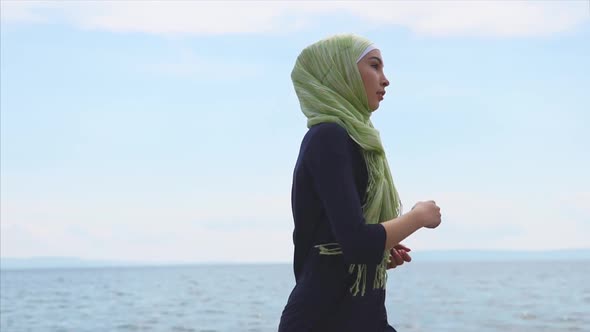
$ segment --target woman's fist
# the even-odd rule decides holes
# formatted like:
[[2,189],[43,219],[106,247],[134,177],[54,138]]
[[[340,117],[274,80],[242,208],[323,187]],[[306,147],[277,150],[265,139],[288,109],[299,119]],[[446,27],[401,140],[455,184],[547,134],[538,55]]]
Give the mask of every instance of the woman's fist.
[[418,219],[419,223],[424,227],[429,228],[436,228],[441,222],[441,216],[440,209],[433,200],[416,203],[412,209],[412,213],[414,213]]

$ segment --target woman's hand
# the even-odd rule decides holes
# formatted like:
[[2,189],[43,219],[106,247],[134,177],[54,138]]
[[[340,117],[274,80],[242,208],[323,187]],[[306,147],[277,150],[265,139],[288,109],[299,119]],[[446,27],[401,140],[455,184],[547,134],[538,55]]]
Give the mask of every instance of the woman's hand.
[[407,253],[411,251],[411,249],[401,244],[399,244],[395,246],[390,250],[391,256],[391,257],[390,261],[387,266],[387,269],[391,269],[403,264],[405,262],[410,262],[411,258],[409,254]]
[[436,228],[441,222],[441,216],[440,209],[433,200],[421,202],[416,203],[410,212],[416,214],[419,221],[422,226],[428,228]]

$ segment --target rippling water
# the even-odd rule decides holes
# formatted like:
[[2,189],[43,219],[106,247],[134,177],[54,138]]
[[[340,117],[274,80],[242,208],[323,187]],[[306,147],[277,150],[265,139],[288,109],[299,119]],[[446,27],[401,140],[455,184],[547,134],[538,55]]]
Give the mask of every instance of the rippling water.
[[[202,265],[198,266],[70,269],[7,271],[0,272],[0,332],[37,331],[193,331],[197,332],[246,331],[276,331],[281,311],[294,283],[290,265]],[[525,332],[590,331],[590,261],[574,262],[499,262],[477,263],[455,262],[432,262],[412,263],[393,270],[389,273],[387,306],[390,321],[400,332],[439,331],[467,332],[506,331]]]

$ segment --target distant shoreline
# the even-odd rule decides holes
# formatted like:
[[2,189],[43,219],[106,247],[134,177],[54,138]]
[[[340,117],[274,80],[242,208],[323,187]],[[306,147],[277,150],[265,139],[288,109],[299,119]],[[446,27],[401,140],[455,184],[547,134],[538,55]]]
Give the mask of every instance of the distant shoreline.
[[[223,265],[231,266],[240,265],[275,265],[290,264],[290,261],[280,262],[221,261],[199,262],[153,262],[131,261],[94,260],[72,257],[42,257],[18,258],[2,257],[0,261],[0,270],[22,270],[45,269],[73,269],[96,268],[126,268],[159,267]],[[562,250],[534,251],[502,250],[446,250],[416,251],[411,252],[414,262],[482,262],[525,261],[583,261],[590,260],[590,249],[566,249]]]

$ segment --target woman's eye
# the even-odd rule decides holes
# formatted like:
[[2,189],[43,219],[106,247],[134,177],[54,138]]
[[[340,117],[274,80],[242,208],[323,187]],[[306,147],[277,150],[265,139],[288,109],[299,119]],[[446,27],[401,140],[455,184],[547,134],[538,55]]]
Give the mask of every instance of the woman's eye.
[[374,64],[370,66],[376,69],[380,68],[379,67],[379,65],[378,64]]

